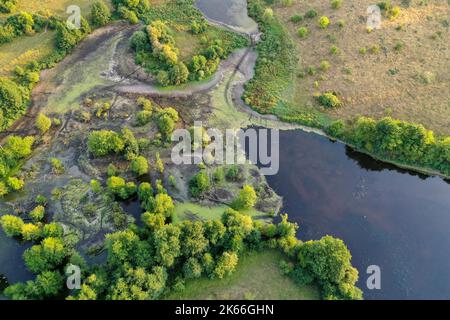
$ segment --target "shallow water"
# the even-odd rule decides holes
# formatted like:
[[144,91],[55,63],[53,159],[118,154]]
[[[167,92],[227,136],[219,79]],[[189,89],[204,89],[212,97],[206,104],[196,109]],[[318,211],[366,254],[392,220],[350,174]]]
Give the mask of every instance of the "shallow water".
[[[407,298],[420,299],[450,299],[450,256],[448,252],[450,245],[450,184],[442,179],[428,177],[393,167],[356,152],[340,143],[333,143],[325,137],[297,130],[280,132],[280,172],[276,175],[267,177],[268,182],[275,191],[284,198],[284,211],[289,214],[289,219],[300,224],[298,235],[302,240],[317,239],[328,234],[343,239],[351,251],[354,265],[360,272],[359,287],[364,290],[365,298],[372,299],[403,299]],[[378,265],[381,269],[381,290],[370,290],[366,289],[367,269],[368,265]]]

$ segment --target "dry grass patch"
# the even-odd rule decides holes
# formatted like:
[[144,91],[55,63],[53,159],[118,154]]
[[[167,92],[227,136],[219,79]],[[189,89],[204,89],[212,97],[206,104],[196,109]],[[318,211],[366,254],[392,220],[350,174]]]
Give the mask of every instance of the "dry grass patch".
[[[450,10],[446,1],[436,0],[429,0],[427,5],[418,5],[419,1],[412,0],[410,7],[402,6],[403,0],[392,1],[392,5],[401,7],[400,14],[394,19],[383,18],[382,29],[369,31],[366,26],[368,6],[374,3],[370,0],[344,0],[340,9],[333,9],[329,0],[295,0],[291,7],[276,6],[274,11],[287,27],[291,35],[295,40],[300,54],[299,73],[295,86],[295,104],[303,108],[317,108],[333,117],[348,119],[361,115],[379,118],[387,115],[404,120],[421,123],[441,134],[450,134],[450,36],[449,32]],[[344,104],[342,108],[334,110],[325,110],[317,105],[313,95],[329,91],[337,93]],[[310,9],[317,10],[318,16],[312,19],[305,18],[299,23],[290,22],[290,18],[295,15],[303,15]],[[319,29],[317,21],[320,16],[327,16],[331,22],[327,29]],[[308,28],[308,35],[300,39],[297,33],[300,27]],[[320,63],[324,60],[329,61],[330,65],[327,71],[320,71]],[[311,75],[306,71],[313,66],[318,71]],[[338,49],[336,53],[332,54],[333,48]]]

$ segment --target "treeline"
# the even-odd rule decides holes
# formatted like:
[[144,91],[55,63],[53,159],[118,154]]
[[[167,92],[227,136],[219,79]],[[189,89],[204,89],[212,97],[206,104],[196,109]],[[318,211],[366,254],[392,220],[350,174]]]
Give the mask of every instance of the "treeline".
[[384,159],[402,163],[417,167],[429,168],[440,172],[446,175],[450,175],[450,137],[436,137],[432,131],[425,129],[423,125],[411,123],[405,121],[397,120],[387,117],[377,120],[365,117],[361,117],[356,120],[348,123],[341,120],[336,121],[326,128],[327,133],[334,137],[338,138],[353,145],[357,148]]
[[23,35],[32,35],[35,33],[40,32],[48,28],[49,30],[55,29],[57,21],[56,17],[50,16],[46,16],[39,14],[32,14],[25,12],[21,12],[14,15],[9,16],[4,23],[0,24],[0,44],[11,42],[14,38],[19,37]]
[[361,291],[354,286],[359,274],[351,265],[350,253],[341,240],[327,237],[320,240],[303,243],[295,238],[297,226],[287,221],[286,215],[279,224],[264,224],[229,208],[223,215],[221,220],[199,221],[185,221],[179,224],[167,224],[167,215],[163,213],[146,213],[142,216],[144,227],[133,226],[129,229],[108,235],[106,241],[108,256],[106,265],[93,267],[82,284],[81,290],[72,294],[68,299],[93,300],[98,299],[143,300],[160,298],[171,290],[183,290],[186,280],[205,276],[211,278],[223,278],[233,273],[242,254],[246,252],[268,248],[278,248],[284,252],[289,260],[281,263],[284,271],[300,283],[315,283],[320,285],[324,299],[361,299]]
[[270,113],[273,108],[282,101],[286,89],[291,85],[297,62],[295,50],[293,42],[281,24],[273,15],[272,9],[264,7],[264,1],[256,0],[249,0],[248,7],[249,16],[256,20],[262,33],[261,41],[257,44],[258,58],[255,68],[255,75],[250,81],[246,83],[243,98],[246,103],[262,113]]

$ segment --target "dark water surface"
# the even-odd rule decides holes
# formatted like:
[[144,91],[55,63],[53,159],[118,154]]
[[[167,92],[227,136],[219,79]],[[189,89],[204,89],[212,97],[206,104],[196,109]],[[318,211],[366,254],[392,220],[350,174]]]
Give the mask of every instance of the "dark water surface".
[[[382,163],[362,154],[353,151],[341,143],[333,143],[326,138],[318,135],[301,131],[280,131],[280,172],[276,175],[267,177],[268,182],[284,199],[284,211],[288,213],[291,221],[296,221],[300,226],[298,235],[302,240],[317,239],[328,234],[343,239],[352,253],[353,263],[360,273],[359,287],[364,290],[366,299],[403,299],[407,298],[422,299],[450,299],[450,184],[439,178],[427,177]],[[370,290],[366,289],[367,269],[368,265],[378,265],[381,269],[381,290]]]

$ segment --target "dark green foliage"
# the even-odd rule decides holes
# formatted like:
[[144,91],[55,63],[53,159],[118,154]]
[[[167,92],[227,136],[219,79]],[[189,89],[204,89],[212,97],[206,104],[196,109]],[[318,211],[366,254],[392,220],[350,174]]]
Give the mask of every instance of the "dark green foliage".
[[348,142],[357,148],[368,152],[382,158],[410,165],[430,168],[441,172],[446,175],[450,175],[450,138],[446,137],[435,137],[433,132],[426,129],[421,125],[393,119],[389,117],[384,118],[378,121],[370,118],[362,117],[351,123],[346,124],[341,121],[333,123],[328,127],[327,132],[331,135]]
[[[353,300],[362,298],[362,291],[354,286],[358,278],[358,272],[351,264],[351,257],[350,253],[342,240],[334,238],[330,236],[326,236],[317,241],[308,241],[299,247],[298,260],[300,266],[304,272],[308,273],[322,285],[323,295],[326,299],[348,299]],[[299,273],[300,281],[305,282],[306,275]]]
[[81,20],[81,26],[79,29],[75,28],[70,30],[65,23],[58,23],[57,28],[56,43],[56,47],[62,52],[66,53],[70,52],[73,48],[91,32],[91,29],[87,20],[82,17]]
[[51,298],[56,296],[62,291],[64,282],[64,277],[57,271],[45,271],[38,275],[34,281],[30,280],[25,283],[20,283],[12,285],[6,288],[4,292],[5,296],[13,300],[40,299]]

